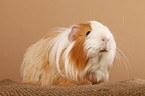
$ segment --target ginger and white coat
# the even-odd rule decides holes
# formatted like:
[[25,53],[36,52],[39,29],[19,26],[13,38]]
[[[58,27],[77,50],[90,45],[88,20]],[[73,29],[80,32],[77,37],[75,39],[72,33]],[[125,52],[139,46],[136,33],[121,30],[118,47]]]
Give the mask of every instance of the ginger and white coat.
[[91,84],[101,82],[108,80],[109,76],[109,70],[113,62],[115,55],[116,48],[116,44],[113,36],[109,29],[107,27],[96,21],[89,21],[88,23],[84,24],[82,24],[74,25],[69,28],[60,28],[48,33],[47,35],[37,42],[28,48],[26,53],[25,53],[21,68],[22,78],[22,82],[25,83],[35,84],[43,86],[73,86],[87,84]]

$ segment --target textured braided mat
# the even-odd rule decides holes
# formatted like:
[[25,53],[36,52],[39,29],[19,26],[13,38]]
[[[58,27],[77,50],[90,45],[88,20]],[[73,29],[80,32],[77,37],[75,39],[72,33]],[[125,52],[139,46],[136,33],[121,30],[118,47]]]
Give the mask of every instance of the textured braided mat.
[[42,87],[34,85],[30,85],[17,83],[11,80],[6,79],[1,81],[0,82],[0,96],[99,96],[97,95],[102,96],[145,96],[145,80],[137,79],[128,80],[124,81],[114,81],[102,83],[95,85],[85,85],[74,87],[55,87],[57,86],[51,87]]

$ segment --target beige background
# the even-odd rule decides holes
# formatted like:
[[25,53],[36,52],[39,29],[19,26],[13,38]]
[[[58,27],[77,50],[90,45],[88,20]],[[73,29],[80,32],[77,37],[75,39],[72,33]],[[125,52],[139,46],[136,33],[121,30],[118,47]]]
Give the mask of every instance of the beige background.
[[[128,62],[125,58],[122,60],[116,59],[115,60],[110,76],[110,80],[122,80],[134,78],[140,78],[145,79],[145,38],[145,0],[0,0],[0,80],[6,78],[14,80],[18,82],[21,80],[20,73],[20,66],[22,61],[23,55],[27,47],[34,43],[48,33],[49,30],[55,27],[69,27],[70,25],[91,20],[96,20],[108,26],[114,35],[117,43],[117,47],[123,51],[127,58]],[[129,67],[126,69],[125,64]],[[126,63],[122,62],[125,61]]]

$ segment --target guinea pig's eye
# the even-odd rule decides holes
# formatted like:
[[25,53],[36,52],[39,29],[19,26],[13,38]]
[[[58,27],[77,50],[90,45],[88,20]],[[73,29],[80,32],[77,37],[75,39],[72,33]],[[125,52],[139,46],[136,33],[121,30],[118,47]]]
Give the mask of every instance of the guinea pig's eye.
[[86,34],[87,37],[89,35],[91,31],[88,31]]

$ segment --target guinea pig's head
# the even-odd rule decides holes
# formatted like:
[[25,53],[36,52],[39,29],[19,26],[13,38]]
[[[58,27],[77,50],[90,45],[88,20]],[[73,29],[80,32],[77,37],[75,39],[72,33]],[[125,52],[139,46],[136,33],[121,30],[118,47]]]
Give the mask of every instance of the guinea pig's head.
[[70,54],[70,62],[73,63],[74,67],[76,68],[73,68],[81,72],[91,63],[90,60],[94,60],[93,64],[97,64],[102,62],[98,60],[102,60],[103,63],[108,66],[108,65],[112,64],[113,60],[114,60],[116,48],[116,44],[114,38],[112,34],[108,28],[102,24],[96,21],[89,21],[88,23],[75,25],[71,28],[71,31],[68,36],[69,41],[74,43],[74,44],[69,54]]

